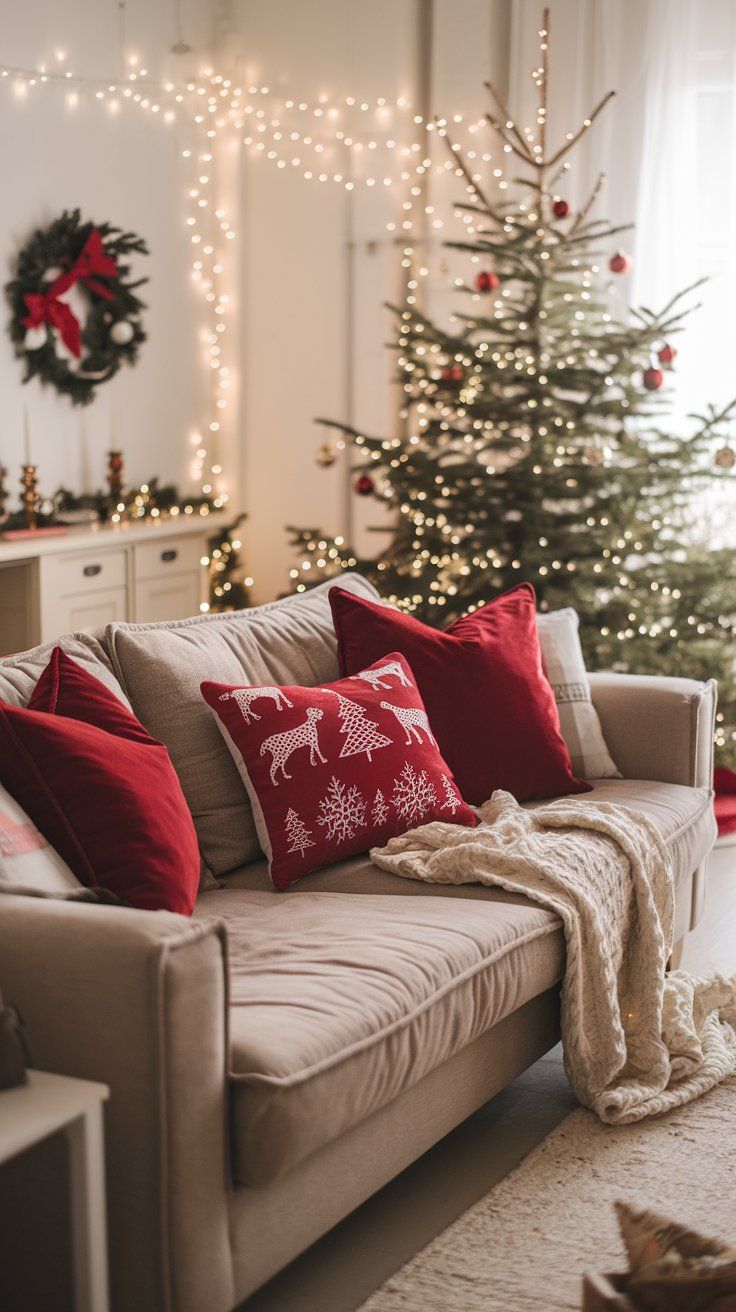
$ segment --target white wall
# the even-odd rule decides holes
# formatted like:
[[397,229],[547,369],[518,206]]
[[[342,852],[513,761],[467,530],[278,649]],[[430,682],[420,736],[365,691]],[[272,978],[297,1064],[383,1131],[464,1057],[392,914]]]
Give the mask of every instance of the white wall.
[[[140,481],[157,474],[191,488],[189,433],[208,415],[209,380],[201,363],[201,346],[197,336],[203,310],[189,279],[182,199],[185,178],[178,155],[183,129],[178,123],[168,127],[130,105],[113,118],[87,90],[74,110],[66,107],[67,89],[49,85],[31,88],[25,100],[16,98],[10,78],[0,82],[0,174],[3,183],[0,216],[0,267],[5,281],[13,256],[36,225],[44,225],[66,208],[81,207],[83,217],[132,228],[147,240],[152,256],[137,261],[135,270],[152,278],[142,294],[148,305],[144,323],[149,336],[136,365],[100,388],[93,404],[83,409],[36,381],[21,387],[21,366],[6,335],[0,336],[0,461],[10,469],[10,485],[15,488],[22,455],[22,406],[28,401],[33,456],[39,467],[42,490],[48,494],[62,483],[76,491],[102,485],[110,439],[110,406],[115,405],[118,443],[124,450],[129,479]],[[72,72],[91,77],[119,75],[117,6],[101,0],[33,0],[6,7],[1,35],[0,61],[21,67],[53,62],[56,47],[66,48]],[[181,61],[167,53],[174,40],[171,4],[127,0],[128,48],[139,51],[152,75],[181,74]],[[209,0],[185,0],[185,17],[189,38],[201,54],[213,37],[213,7]]]
[[[306,182],[295,169],[277,170],[269,161],[244,153],[240,224],[243,268],[241,294],[243,501],[249,515],[246,537],[256,599],[267,599],[288,586],[288,569],[296,562],[283,527],[289,523],[349,534],[361,550],[376,552],[380,541],[366,529],[382,522],[381,507],[355,497],[344,460],[325,471],[315,465],[315,452],[324,435],[312,422],[316,415],[345,420],[374,433],[391,434],[395,425],[395,398],[391,386],[393,355],[384,346],[393,336],[393,323],[383,303],[398,298],[400,249],[385,224],[397,216],[406,192],[356,189],[350,196],[331,183]],[[305,100],[352,95],[366,99],[408,97],[415,105],[424,96],[428,111],[481,109],[485,103],[482,80],[490,75],[504,83],[507,63],[509,6],[506,0],[433,0],[375,0],[369,5],[356,0],[232,0],[232,21],[244,82],[266,82],[273,89]],[[432,13],[430,66],[421,66],[423,32]],[[439,275],[439,245],[432,243],[433,283],[446,288],[447,278]],[[345,168],[346,160],[326,159],[325,168]]]
[[[400,248],[385,226],[397,216],[406,192],[319,185],[243,151],[240,162],[227,144],[219,151],[218,188],[234,218],[239,241],[224,243],[229,292],[229,361],[233,365],[231,401],[218,446],[232,498],[250,515],[244,538],[257,601],[285,590],[294,556],[284,527],[290,523],[349,533],[363,550],[377,550],[380,540],[366,530],[381,519],[381,508],[354,496],[345,458],[327,471],[316,467],[315,452],[324,435],[312,421],[320,415],[354,422],[375,433],[392,432],[397,400],[391,385],[393,324],[383,302],[398,299]],[[147,331],[139,364],[102,388],[93,406],[82,411],[36,383],[24,388],[9,342],[0,347],[0,381],[4,402],[0,428],[0,459],[15,475],[22,456],[22,404],[28,398],[34,452],[45,492],[62,482],[75,489],[101,486],[110,438],[111,398],[130,481],[156,474],[190,487],[190,434],[210,419],[210,379],[202,364],[203,306],[190,281],[190,253],[182,203],[187,177],[178,154],[188,137],[181,123],[168,128],[131,107],[114,119],[89,94],[74,111],[66,109],[63,89],[34,89],[21,105],[0,81],[0,168],[5,185],[0,225],[0,249],[5,265],[34,225],[48,221],[65,206],[80,205],[86,216],[116,221],[141,233],[150,243]],[[244,83],[265,82],[289,96],[406,97],[430,113],[484,108],[483,78],[506,83],[510,0],[324,0],[183,0],[184,34],[195,49],[188,64],[201,69],[215,41],[214,63],[236,63]],[[28,0],[3,27],[0,61],[28,66],[66,46],[75,73],[118,75],[117,5],[80,0]],[[174,3],[126,0],[128,47],[139,51],[152,75],[182,77],[189,69],[172,55]],[[427,291],[431,310],[443,313],[452,307],[438,234],[429,231]],[[453,197],[454,182],[425,197],[443,205]],[[345,171],[349,161],[336,154],[328,164]]]

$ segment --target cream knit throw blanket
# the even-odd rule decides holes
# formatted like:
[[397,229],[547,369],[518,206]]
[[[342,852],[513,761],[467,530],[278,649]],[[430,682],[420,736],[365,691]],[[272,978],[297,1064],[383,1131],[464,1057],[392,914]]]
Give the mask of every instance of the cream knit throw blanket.
[[522,895],[556,913],[563,922],[568,952],[562,994],[562,1034],[566,1069],[576,1096],[608,1123],[633,1122],[691,1101],[736,1070],[736,978],[696,979],[681,971],[665,974],[673,933],[674,888],[671,861],[661,836],[647,816],[616,804],[558,800],[525,812],[510,794],[498,791],[478,810],[482,823],[476,830],[437,821],[390,840],[386,847],[370,851],[373,863],[397,875],[431,883],[496,885]]

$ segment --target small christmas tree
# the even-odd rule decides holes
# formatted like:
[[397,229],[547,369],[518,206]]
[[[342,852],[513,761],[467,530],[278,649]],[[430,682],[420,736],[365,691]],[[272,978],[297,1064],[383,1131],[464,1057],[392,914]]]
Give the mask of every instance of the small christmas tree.
[[717,478],[728,477],[736,459],[727,435],[734,404],[694,417],[693,430],[685,437],[673,435],[662,416],[661,390],[676,355],[672,342],[686,315],[681,292],[661,311],[616,309],[612,285],[630,269],[630,258],[617,247],[621,230],[591,216],[602,182],[576,212],[561,193],[568,155],[587,133],[613,93],[605,97],[577,132],[552,149],[546,140],[549,22],[546,10],[541,29],[541,61],[533,75],[540,90],[536,132],[518,126],[494,89],[490,126],[525,172],[512,193],[490,194],[440,120],[434,127],[446,144],[467,194],[456,210],[464,219],[466,239],[451,244],[473,261],[472,278],[460,291],[472,301],[444,327],[408,304],[398,314],[398,365],[405,398],[400,435],[387,439],[335,424],[364,458],[356,490],[373,493],[396,514],[389,548],[376,560],[364,560],[341,540],[317,531],[294,530],[303,565],[292,571],[298,589],[356,564],[388,599],[430,623],[443,625],[525,579],[534,583],[541,610],[573,605],[580,613],[582,642],[590,668],[718,678],[720,707],[716,741],[724,761],[736,757],[736,579],[732,551],[710,550],[695,536],[694,496]]
[[311,837],[311,832],[293,808],[288,809],[285,824],[286,834],[289,844],[287,851],[303,853],[308,847],[316,845]]
[[341,758],[364,753],[372,760],[372,752],[391,744],[391,740],[379,732],[377,722],[367,718],[365,710],[362,706],[341,694],[335,694],[338,698],[341,730],[346,736],[340,754]]
[[450,810],[453,816],[462,804],[461,798],[457,790],[451,782],[447,775],[443,773],[442,777],[444,792],[444,800],[442,803],[442,809]]
[[375,796],[371,813],[373,822],[377,826],[382,826],[388,818],[389,812],[382,790],[378,789]]
[[209,539],[208,569],[210,590],[209,610],[216,612],[241,609],[250,606],[250,586],[253,580],[244,576],[242,559],[240,554],[241,544],[238,531],[246,516],[242,513],[233,523],[220,530]]

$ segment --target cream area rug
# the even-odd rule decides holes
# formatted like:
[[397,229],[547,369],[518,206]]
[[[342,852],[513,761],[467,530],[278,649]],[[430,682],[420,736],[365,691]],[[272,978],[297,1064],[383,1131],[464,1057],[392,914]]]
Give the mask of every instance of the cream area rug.
[[647,1206],[703,1233],[736,1243],[736,1078],[731,1078],[696,1101],[657,1119],[626,1126],[607,1126],[585,1108],[572,1113],[505,1179],[395,1275],[363,1305],[361,1312],[552,1312],[581,1308],[583,1272],[627,1269],[612,1202],[617,1199]]

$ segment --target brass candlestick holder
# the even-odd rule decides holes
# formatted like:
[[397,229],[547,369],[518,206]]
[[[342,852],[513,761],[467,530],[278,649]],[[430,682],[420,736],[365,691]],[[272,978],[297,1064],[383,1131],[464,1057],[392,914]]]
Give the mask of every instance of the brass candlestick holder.
[[124,485],[124,460],[122,452],[118,450],[110,450],[108,454],[107,478],[110,500],[114,503],[119,502],[123,493]]
[[22,465],[22,475],[21,482],[22,492],[21,499],[26,515],[27,527],[34,530],[37,526],[37,515],[39,503],[39,496],[37,482],[37,466],[30,464]]

